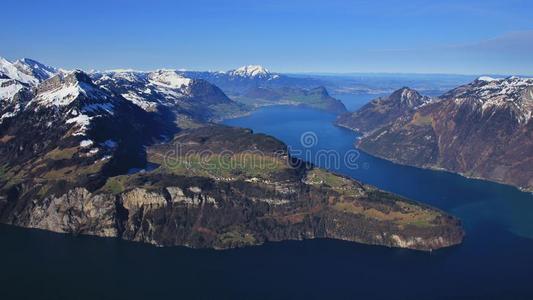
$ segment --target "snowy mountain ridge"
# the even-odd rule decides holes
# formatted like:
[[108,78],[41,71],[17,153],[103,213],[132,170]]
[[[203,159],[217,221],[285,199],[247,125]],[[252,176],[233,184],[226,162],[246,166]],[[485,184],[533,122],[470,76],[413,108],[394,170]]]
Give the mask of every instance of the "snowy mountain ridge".
[[39,62],[32,59],[26,58],[16,60],[13,64],[19,71],[35,78],[40,82],[50,78],[61,71],[56,68],[49,66],[43,64]]
[[34,102],[44,106],[66,106],[76,99],[81,96],[92,99],[101,100],[105,100],[111,96],[109,94],[95,86],[86,74],[79,70],[76,70],[58,74],[48,80],[45,81],[37,87],[36,94],[33,100],[29,104]]
[[32,85],[36,84],[40,81],[32,75],[27,74],[19,69],[19,68],[24,65],[20,64],[16,65],[5,59],[0,56],[0,73],[6,77],[11,79],[16,80],[21,83],[26,84]]
[[471,83],[459,87],[450,91],[442,96],[443,99],[453,99],[459,105],[470,105],[475,110],[481,110],[482,114],[494,114],[497,110],[508,109],[517,122],[521,124],[525,124],[532,118],[533,112],[533,78],[523,78],[515,76],[504,78],[499,78],[481,77]]
[[225,74],[226,74],[230,76],[242,77],[255,78],[267,78],[274,79],[279,77],[279,75],[271,73],[269,70],[264,67],[260,65],[246,65],[248,66],[243,66],[236,69],[225,72]]

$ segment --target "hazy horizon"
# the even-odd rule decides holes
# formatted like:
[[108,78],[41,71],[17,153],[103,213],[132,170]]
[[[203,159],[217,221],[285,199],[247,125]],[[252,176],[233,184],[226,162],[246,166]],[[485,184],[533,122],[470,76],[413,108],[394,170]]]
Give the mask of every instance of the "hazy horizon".
[[[507,74],[485,73],[441,73],[419,72],[359,72],[355,71],[337,72],[321,72],[317,71],[297,72],[281,72],[271,69],[267,66],[259,64],[253,64],[265,67],[270,73],[278,73],[287,75],[302,76],[335,77],[373,76],[456,76],[462,76],[466,77],[479,76],[491,76],[501,78],[513,76],[526,77],[533,76],[533,73],[529,74]],[[49,64],[35,57],[7,57],[0,54],[0,58],[6,59],[11,62],[21,59],[30,59],[52,67],[57,67],[66,71],[76,70],[80,70],[88,73],[93,72],[147,72],[159,70],[169,70],[199,72],[224,72],[234,70],[238,68],[251,65],[242,65],[229,69],[223,70],[201,69],[193,69],[162,67],[147,69],[119,68],[111,69],[80,68],[76,67],[70,68],[64,68],[60,66]]]

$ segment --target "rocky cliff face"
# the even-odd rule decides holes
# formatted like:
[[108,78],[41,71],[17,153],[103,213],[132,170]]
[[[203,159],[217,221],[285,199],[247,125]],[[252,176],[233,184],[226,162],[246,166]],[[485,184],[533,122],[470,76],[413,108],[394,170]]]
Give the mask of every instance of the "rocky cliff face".
[[117,237],[115,196],[111,195],[92,195],[86,188],[79,188],[75,188],[60,196],[50,196],[43,199],[36,199],[31,203],[31,207],[24,211],[17,224],[25,227],[36,228],[62,233],[85,234],[106,237]]
[[533,189],[533,123],[532,119],[533,103],[533,80],[512,77],[504,79],[482,78],[464,86],[459,87],[445,94],[437,101],[419,108],[374,131],[360,141],[358,146],[365,151],[400,163],[422,167],[441,168],[473,177],[477,177],[514,185],[529,190]]
[[[134,179],[137,183],[150,182],[149,186],[136,187],[132,184],[127,189],[116,194],[105,190],[90,192],[83,188],[75,188],[63,194],[53,194],[43,197],[27,186],[28,190],[21,189],[18,194],[0,200],[1,221],[5,223],[65,233],[96,235],[150,243],[161,246],[183,245],[198,248],[216,248],[220,249],[260,244],[265,242],[291,239],[332,238],[371,244],[425,250],[436,249],[461,243],[463,232],[458,220],[428,208],[423,209],[415,204],[391,195],[376,194],[374,189],[353,183],[360,195],[356,197],[348,197],[328,187],[298,186],[288,192],[277,190],[273,183],[225,182],[211,179],[167,175],[163,178],[153,174],[141,174]],[[16,201],[14,208],[7,206]]]

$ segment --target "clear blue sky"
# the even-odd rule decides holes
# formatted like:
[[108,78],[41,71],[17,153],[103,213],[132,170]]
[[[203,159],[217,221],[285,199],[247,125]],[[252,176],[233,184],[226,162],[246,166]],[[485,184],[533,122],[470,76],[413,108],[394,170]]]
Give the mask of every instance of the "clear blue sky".
[[164,67],[200,70],[226,70],[246,64],[261,64],[278,72],[381,72],[533,74],[533,1],[520,0],[380,1],[341,1],[285,0],[273,1],[240,0],[136,1],[130,0],[46,1],[2,0],[1,6],[0,55],[9,59],[30,57],[48,64],[68,68],[96,69],[131,68],[144,70]]

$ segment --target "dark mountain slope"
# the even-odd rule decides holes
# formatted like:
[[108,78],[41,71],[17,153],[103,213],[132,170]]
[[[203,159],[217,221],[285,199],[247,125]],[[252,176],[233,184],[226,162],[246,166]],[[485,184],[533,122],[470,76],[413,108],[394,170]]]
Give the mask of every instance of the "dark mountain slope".
[[401,163],[421,167],[440,168],[474,177],[478,177],[514,185],[527,189],[533,189],[533,79],[510,78],[497,80],[484,78],[454,89],[440,97],[439,101],[423,106],[383,127],[377,129],[361,140],[358,146],[369,153]]
[[431,98],[420,95],[417,91],[404,87],[392,93],[391,95],[373,100],[355,112],[343,114],[337,119],[336,124],[359,132],[365,134],[383,126],[399,118],[412,112],[419,107],[430,102]]

